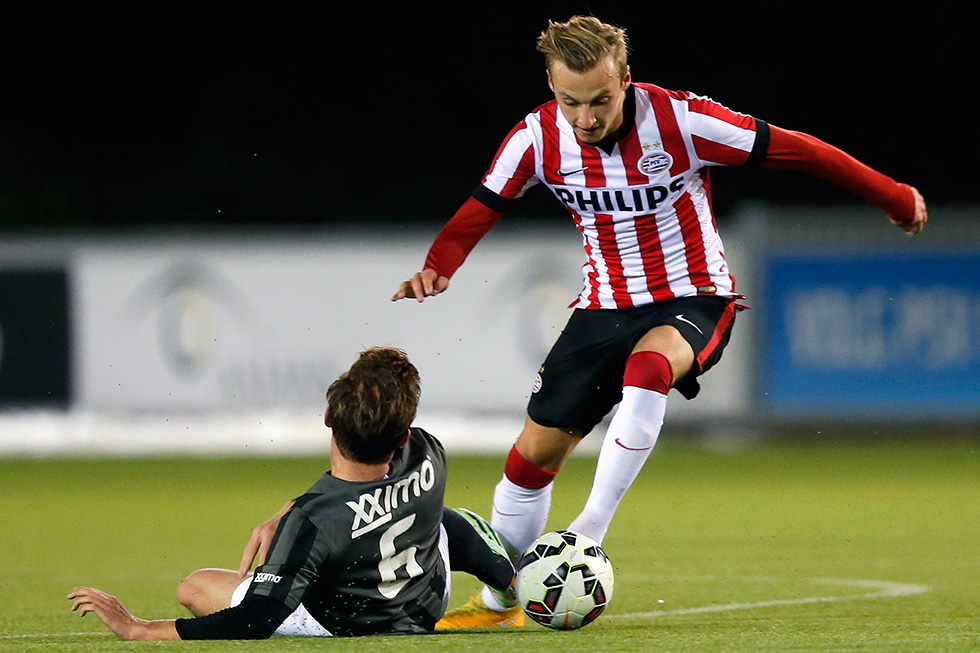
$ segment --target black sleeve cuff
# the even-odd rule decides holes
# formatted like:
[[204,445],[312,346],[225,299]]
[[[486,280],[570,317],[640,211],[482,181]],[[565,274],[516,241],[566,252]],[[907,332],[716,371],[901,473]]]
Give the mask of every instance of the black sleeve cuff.
[[490,190],[481,184],[473,192],[471,196],[492,210],[501,213],[506,212],[518,200],[505,198]]
[[292,612],[289,607],[277,600],[261,596],[249,595],[237,606],[223,610],[213,614],[189,619],[177,619],[175,627],[182,640],[228,639],[265,639],[270,637]]
[[755,118],[756,128],[756,137],[755,142],[749,156],[744,165],[751,166],[756,166],[761,164],[765,159],[768,153],[770,138],[770,130],[768,124],[763,120]]

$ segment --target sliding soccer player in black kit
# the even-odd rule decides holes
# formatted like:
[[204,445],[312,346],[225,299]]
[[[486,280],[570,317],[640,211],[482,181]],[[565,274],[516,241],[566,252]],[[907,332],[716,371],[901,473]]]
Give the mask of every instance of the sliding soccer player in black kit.
[[437,439],[420,428],[412,428],[420,392],[418,372],[401,350],[377,347],[364,352],[351,368],[329,387],[325,423],[333,429],[330,469],[282,515],[265,560],[248,579],[233,570],[203,569],[182,581],[177,598],[197,616],[190,619],[147,621],[132,616],[114,597],[93,588],[75,588],[69,597],[83,616],[92,611],[122,639],[253,639],[284,635],[339,636],[431,632],[448,606],[451,570],[467,571],[506,593],[512,585],[513,569],[502,546],[484,521],[469,512],[443,508],[447,456]]

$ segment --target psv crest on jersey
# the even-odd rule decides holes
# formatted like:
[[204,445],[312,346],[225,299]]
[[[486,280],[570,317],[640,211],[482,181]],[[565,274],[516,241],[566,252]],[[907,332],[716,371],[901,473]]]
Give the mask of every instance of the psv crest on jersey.
[[637,165],[639,171],[651,177],[659,175],[669,170],[673,163],[673,158],[666,152],[661,150],[658,150],[647,153],[638,160]]

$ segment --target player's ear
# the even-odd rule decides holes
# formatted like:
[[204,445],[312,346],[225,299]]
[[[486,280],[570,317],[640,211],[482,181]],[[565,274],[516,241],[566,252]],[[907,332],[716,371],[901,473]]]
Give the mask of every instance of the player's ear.
[[623,75],[622,85],[624,89],[628,87],[631,82],[631,72],[629,66],[627,66],[624,76]]
[[330,427],[332,427],[331,419],[330,418],[329,408],[328,406],[325,410],[324,421],[325,426]]
[[406,443],[407,443],[411,433],[410,429],[408,430],[407,430],[405,434],[398,444],[398,448],[400,448],[404,447]]

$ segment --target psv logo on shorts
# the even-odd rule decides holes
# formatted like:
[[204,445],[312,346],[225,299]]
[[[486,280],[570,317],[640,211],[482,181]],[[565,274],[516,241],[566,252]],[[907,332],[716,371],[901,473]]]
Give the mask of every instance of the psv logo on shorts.
[[646,154],[640,158],[637,164],[638,170],[648,176],[657,176],[670,169],[673,162],[672,157],[666,152],[660,150],[656,150]]

